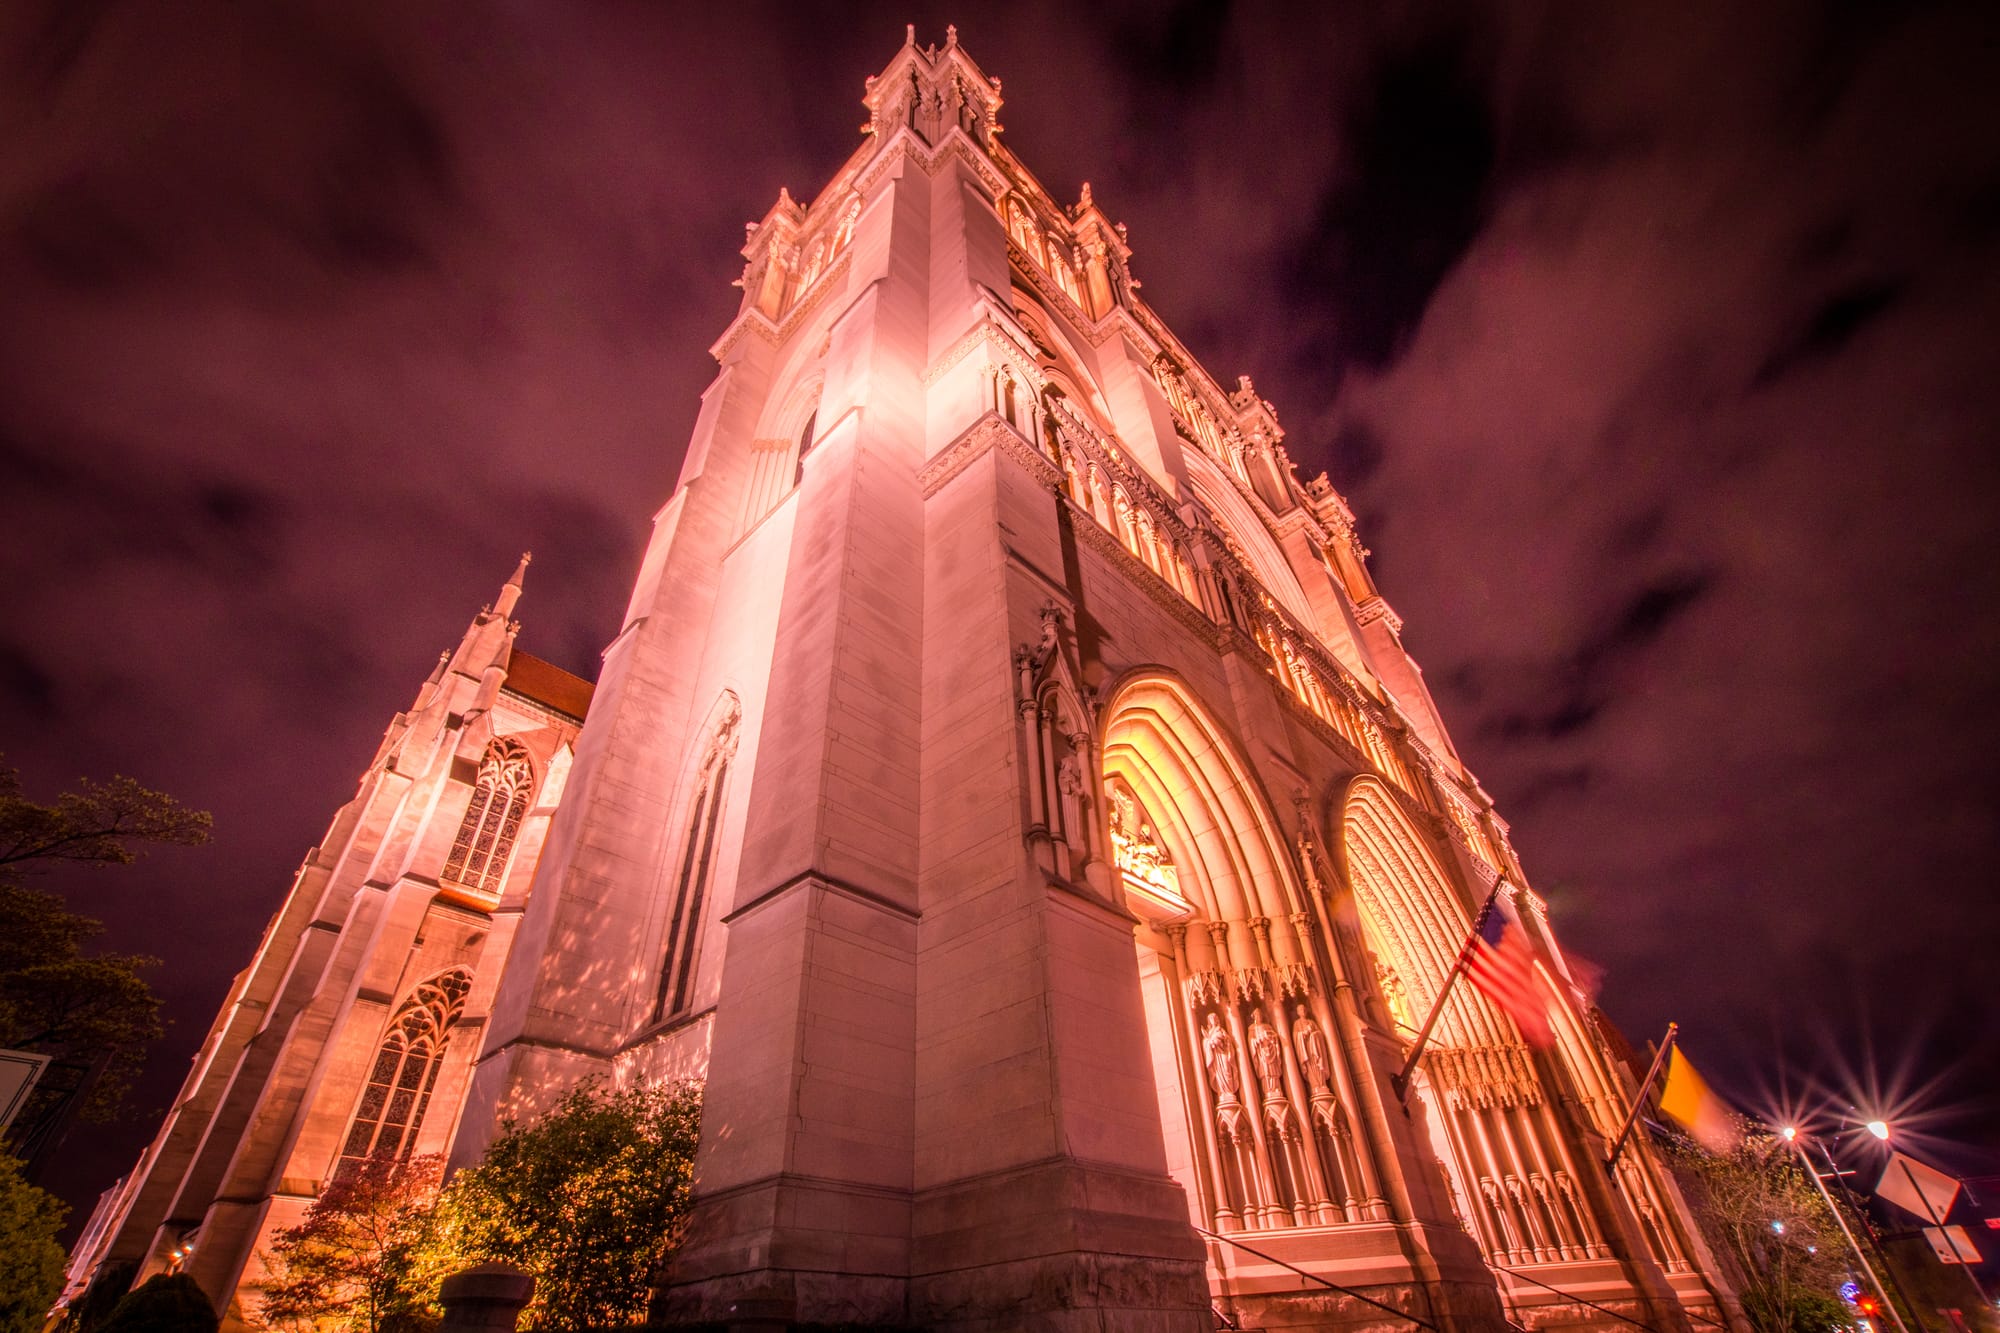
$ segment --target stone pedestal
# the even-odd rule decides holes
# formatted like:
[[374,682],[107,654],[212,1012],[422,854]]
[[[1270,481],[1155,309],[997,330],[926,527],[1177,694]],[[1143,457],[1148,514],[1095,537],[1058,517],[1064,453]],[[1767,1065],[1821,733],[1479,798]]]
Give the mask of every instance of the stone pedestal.
[[534,1277],[511,1265],[497,1262],[478,1265],[444,1279],[439,1296],[445,1311],[439,1333],[510,1333],[516,1327],[521,1311],[532,1297],[535,1284]]

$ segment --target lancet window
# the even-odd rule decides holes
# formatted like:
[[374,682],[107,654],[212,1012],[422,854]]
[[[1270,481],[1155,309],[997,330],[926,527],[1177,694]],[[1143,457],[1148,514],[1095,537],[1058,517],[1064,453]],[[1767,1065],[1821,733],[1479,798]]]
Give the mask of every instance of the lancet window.
[[[746,532],[779,505],[803,480],[804,460],[817,440],[818,386],[815,382],[804,391],[794,392],[772,437],[751,440],[749,448],[750,464],[737,531]],[[782,422],[800,422],[796,432],[785,428]]]
[[796,461],[794,466],[792,482],[794,488],[802,482],[805,457],[815,440],[815,433],[817,422],[817,405],[808,414],[796,443]]
[[741,713],[732,696],[728,698],[696,777],[669,907],[659,984],[653,1015],[655,1022],[682,1012],[688,1007],[708,897],[717,855],[717,839],[730,765],[734,754]]
[[362,1092],[341,1152],[341,1169],[372,1157],[406,1157],[411,1153],[438,1078],[450,1033],[459,1018],[472,982],[469,972],[457,968],[418,985],[391,1018]]
[[533,771],[526,748],[504,737],[488,745],[477,771],[472,799],[462,820],[441,878],[484,893],[499,894],[503,885],[506,871],[533,789]]

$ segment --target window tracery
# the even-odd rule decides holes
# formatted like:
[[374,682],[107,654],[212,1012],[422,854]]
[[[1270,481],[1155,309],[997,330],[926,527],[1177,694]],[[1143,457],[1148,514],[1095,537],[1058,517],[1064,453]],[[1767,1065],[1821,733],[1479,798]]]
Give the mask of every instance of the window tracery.
[[[818,413],[821,385],[816,376],[803,387],[793,389],[782,413],[775,419],[771,437],[754,439],[749,443],[750,464],[736,533],[748,532],[803,482],[804,460],[818,440]],[[800,423],[793,430],[788,423]]]
[[418,985],[392,1017],[377,1052],[342,1146],[339,1170],[372,1157],[407,1157],[412,1150],[438,1078],[451,1029],[460,1018],[472,979],[465,969],[455,969]]
[[472,799],[462,820],[442,873],[442,879],[485,894],[497,895],[503,887],[506,871],[533,789],[533,771],[527,750],[516,741],[502,738],[491,743],[483,754],[475,779]]

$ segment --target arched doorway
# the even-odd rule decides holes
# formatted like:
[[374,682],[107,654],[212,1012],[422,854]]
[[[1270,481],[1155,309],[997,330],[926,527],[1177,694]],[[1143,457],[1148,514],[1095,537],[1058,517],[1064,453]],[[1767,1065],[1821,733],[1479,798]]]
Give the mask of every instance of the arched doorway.
[[1120,684],[1102,713],[1102,776],[1113,873],[1125,902],[1142,921],[1138,934],[1146,1013],[1171,1168],[1187,1189],[1202,1225],[1225,1232],[1336,1226],[1385,1216],[1379,1185],[1355,1137],[1352,1082],[1339,1050],[1314,924],[1282,833],[1242,756],[1179,679],[1149,672]]
[[[1507,1267],[1609,1258],[1607,1240],[1591,1208],[1571,1143],[1557,1122],[1539,1070],[1511,1020],[1468,983],[1453,986],[1431,1037],[1412,1093],[1424,1106],[1434,1148],[1454,1193],[1454,1208],[1491,1263]],[[1405,1043],[1433,1006],[1470,929],[1474,907],[1458,895],[1385,783],[1366,775],[1351,783],[1341,808],[1341,849],[1379,1002],[1370,1008]]]

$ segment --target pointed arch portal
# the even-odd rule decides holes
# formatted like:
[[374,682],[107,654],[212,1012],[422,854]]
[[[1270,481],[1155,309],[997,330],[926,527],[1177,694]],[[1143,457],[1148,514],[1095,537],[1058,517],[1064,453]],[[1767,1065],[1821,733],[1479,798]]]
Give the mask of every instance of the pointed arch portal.
[[1121,684],[1102,715],[1102,778],[1111,808],[1110,833],[1126,903],[1145,923],[1139,933],[1147,1019],[1170,1158],[1204,1224],[1222,1232],[1328,1226],[1383,1217],[1380,1189],[1355,1140],[1351,1078],[1333,1038],[1336,1028],[1315,957],[1309,913],[1282,832],[1240,751],[1181,680],[1151,672]]

